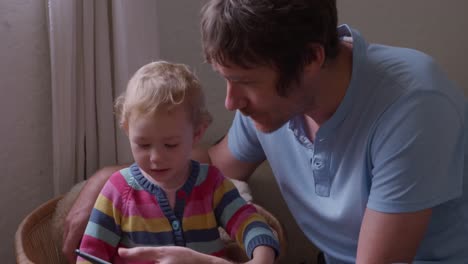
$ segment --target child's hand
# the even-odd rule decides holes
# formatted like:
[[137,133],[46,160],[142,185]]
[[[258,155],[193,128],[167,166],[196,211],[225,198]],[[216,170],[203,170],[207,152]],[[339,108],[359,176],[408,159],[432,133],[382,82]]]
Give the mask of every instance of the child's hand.
[[254,249],[253,254],[253,259],[247,262],[246,264],[271,264],[275,262],[275,253],[273,249],[269,247],[265,246],[259,246]]
[[165,246],[161,247],[138,247],[129,249],[123,248],[118,248],[118,254],[124,259],[128,261],[148,261],[160,264],[180,264],[203,263],[216,263],[225,264],[229,262],[219,258],[207,255],[200,253],[188,248],[176,246]]

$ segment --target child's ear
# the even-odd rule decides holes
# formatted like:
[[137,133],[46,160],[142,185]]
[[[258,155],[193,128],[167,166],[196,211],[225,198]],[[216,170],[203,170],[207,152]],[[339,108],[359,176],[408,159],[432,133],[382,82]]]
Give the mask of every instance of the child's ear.
[[122,124],[124,123],[120,123],[120,126],[122,130],[128,138],[129,135],[129,130],[128,123]]
[[208,127],[208,125],[206,124],[201,124],[199,125],[198,125],[194,132],[194,136],[193,143],[194,145],[198,143],[202,138]]

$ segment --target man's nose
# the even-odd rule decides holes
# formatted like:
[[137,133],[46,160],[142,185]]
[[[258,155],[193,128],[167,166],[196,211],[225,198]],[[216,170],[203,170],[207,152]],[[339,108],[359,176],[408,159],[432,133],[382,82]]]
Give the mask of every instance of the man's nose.
[[244,108],[246,105],[246,101],[242,94],[242,93],[240,89],[235,87],[234,85],[229,82],[227,82],[227,89],[225,101],[225,106],[227,110],[232,111]]

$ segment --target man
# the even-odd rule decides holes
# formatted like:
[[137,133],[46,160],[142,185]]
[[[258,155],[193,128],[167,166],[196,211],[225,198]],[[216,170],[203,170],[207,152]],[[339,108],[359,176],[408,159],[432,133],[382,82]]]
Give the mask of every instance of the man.
[[[337,28],[336,2],[332,0],[250,0],[210,0],[202,11],[202,45],[207,60],[227,81],[226,109],[237,110],[231,129],[223,140],[208,150],[210,161],[229,177],[245,181],[261,162],[268,160],[287,204],[305,235],[324,252],[326,263],[462,263],[468,261],[468,228],[467,173],[464,169],[465,137],[465,111],[463,95],[428,56],[414,50],[370,44],[355,30],[346,25]],[[69,252],[83,231],[82,224],[91,206],[89,197],[95,196],[100,185],[111,172],[103,169],[88,186],[68,217],[65,251]],[[83,211],[79,211],[80,202],[86,205]]]

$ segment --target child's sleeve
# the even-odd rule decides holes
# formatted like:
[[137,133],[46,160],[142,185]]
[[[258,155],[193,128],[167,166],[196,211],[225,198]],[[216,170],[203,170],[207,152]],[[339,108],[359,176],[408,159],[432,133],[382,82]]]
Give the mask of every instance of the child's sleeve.
[[[80,245],[80,250],[84,252],[95,256],[107,261],[111,262],[117,252],[118,245],[121,239],[121,235],[122,233],[120,225],[122,201],[122,195],[112,180],[116,178],[114,174],[104,186],[99,195],[92,210],[85,232]],[[77,258],[77,263],[91,263],[80,257]]]
[[279,253],[279,243],[271,228],[252,204],[248,204],[240,195],[233,183],[218,172],[220,177],[216,185],[213,200],[214,201],[215,215],[218,222],[226,231],[246,252],[248,257],[252,258],[254,249],[258,246],[270,246],[278,257]]

